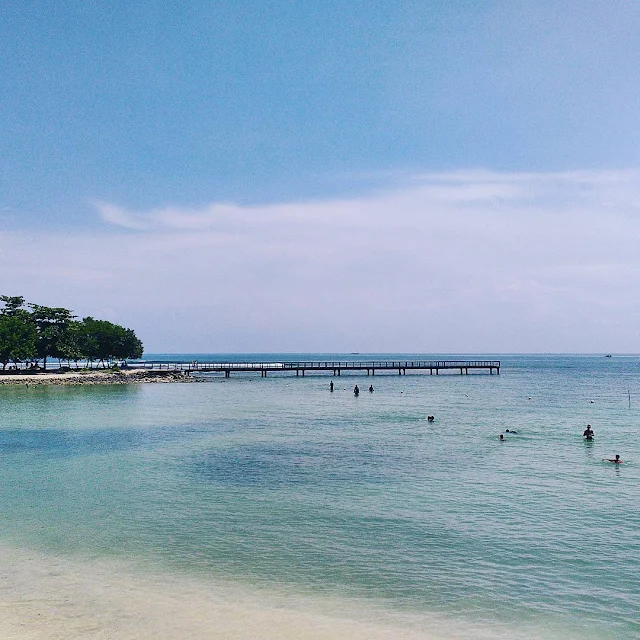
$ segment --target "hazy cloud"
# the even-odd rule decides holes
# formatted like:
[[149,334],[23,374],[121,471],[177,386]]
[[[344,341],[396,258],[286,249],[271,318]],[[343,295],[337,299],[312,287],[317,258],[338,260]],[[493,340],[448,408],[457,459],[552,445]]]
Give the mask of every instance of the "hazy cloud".
[[[366,198],[247,207],[215,203],[201,209],[169,207],[137,212],[107,203],[95,203],[106,225],[103,232],[36,237],[13,234],[0,236],[0,263],[3,293],[19,293],[41,303],[66,304],[81,314],[104,308],[135,327],[153,350],[223,350],[494,351],[640,351],[640,303],[632,293],[640,288],[640,215],[638,191],[640,172],[579,172],[552,174],[505,174],[478,171],[419,176],[403,187]],[[25,250],[30,257],[28,270],[20,258]]]

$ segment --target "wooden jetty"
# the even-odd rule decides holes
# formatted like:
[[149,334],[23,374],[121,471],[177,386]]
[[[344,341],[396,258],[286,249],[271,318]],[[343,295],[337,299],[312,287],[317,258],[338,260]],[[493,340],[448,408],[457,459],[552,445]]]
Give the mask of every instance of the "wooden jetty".
[[442,371],[451,371],[469,375],[469,370],[500,374],[500,360],[390,360],[372,361],[348,360],[346,361],[313,361],[291,362],[237,362],[233,363],[213,362],[149,362],[131,363],[132,367],[149,369],[209,373],[224,373],[227,378],[234,372],[260,372],[261,377],[266,377],[268,372],[295,372],[297,376],[304,376],[306,372],[329,372],[334,376],[340,376],[342,372],[359,371],[366,371],[368,375],[375,375],[377,371],[397,371],[399,375],[406,375],[406,371],[420,371],[438,375]]

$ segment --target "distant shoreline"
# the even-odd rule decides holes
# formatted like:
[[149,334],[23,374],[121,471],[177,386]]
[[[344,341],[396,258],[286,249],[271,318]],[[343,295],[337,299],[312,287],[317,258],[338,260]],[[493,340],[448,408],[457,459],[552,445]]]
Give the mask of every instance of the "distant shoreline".
[[84,385],[111,384],[154,383],[187,382],[193,382],[197,380],[182,371],[152,371],[141,369],[130,369],[118,371],[108,370],[95,370],[77,371],[25,373],[0,373],[0,386],[5,385],[9,386],[32,385],[36,386],[45,385],[73,386]]

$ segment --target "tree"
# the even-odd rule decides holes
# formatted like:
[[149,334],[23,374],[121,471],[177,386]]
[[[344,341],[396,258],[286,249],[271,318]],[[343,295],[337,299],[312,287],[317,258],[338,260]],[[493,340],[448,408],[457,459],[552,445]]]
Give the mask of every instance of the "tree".
[[69,363],[73,360],[78,368],[78,361],[86,357],[86,352],[85,354],[87,339],[85,328],[81,322],[75,321],[71,321],[68,325],[66,329],[62,334],[58,343],[58,355]]
[[144,350],[143,344],[132,329],[119,328],[123,329],[119,345],[119,350],[115,355],[116,357],[124,360],[131,359],[138,359],[142,357]]
[[25,299],[21,296],[2,296],[0,300],[0,333],[0,361],[4,367],[11,361],[16,362],[42,359],[45,370],[48,357],[58,358],[61,363],[74,361],[77,365],[79,360],[86,358],[89,362],[98,361],[105,365],[115,359],[123,360],[142,357],[144,347],[134,331],[111,322],[87,317],[78,322],[70,310],[60,307],[49,307],[31,303],[27,305],[30,311],[25,308]]
[[98,360],[103,363],[116,359],[138,358],[142,356],[143,350],[142,342],[137,338],[134,331],[105,320],[97,320],[91,317],[87,317],[82,320],[85,328],[85,348],[88,359],[93,360]]
[[1,295],[0,300],[2,302],[6,305],[0,312],[2,315],[11,316],[16,316],[26,312],[23,308],[24,304],[24,298],[21,296],[11,296]]
[[66,332],[70,324],[74,317],[69,309],[61,308],[56,308],[43,306],[35,304],[28,304],[32,311],[31,316],[38,330],[37,351],[36,356],[43,359],[43,368],[46,369],[46,362],[48,357],[60,358],[64,358],[63,350],[66,337]]
[[12,362],[17,363],[21,361],[32,359],[36,354],[37,331],[35,326],[31,321],[26,312],[21,315],[13,315],[0,314],[0,360],[5,370],[7,363]]

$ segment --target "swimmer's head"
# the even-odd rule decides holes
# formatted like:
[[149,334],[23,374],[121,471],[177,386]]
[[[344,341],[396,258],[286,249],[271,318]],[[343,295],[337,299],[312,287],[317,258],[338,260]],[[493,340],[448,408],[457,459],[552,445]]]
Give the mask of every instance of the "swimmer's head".
[[615,457],[616,461],[620,459],[620,455],[618,454],[616,454]]

